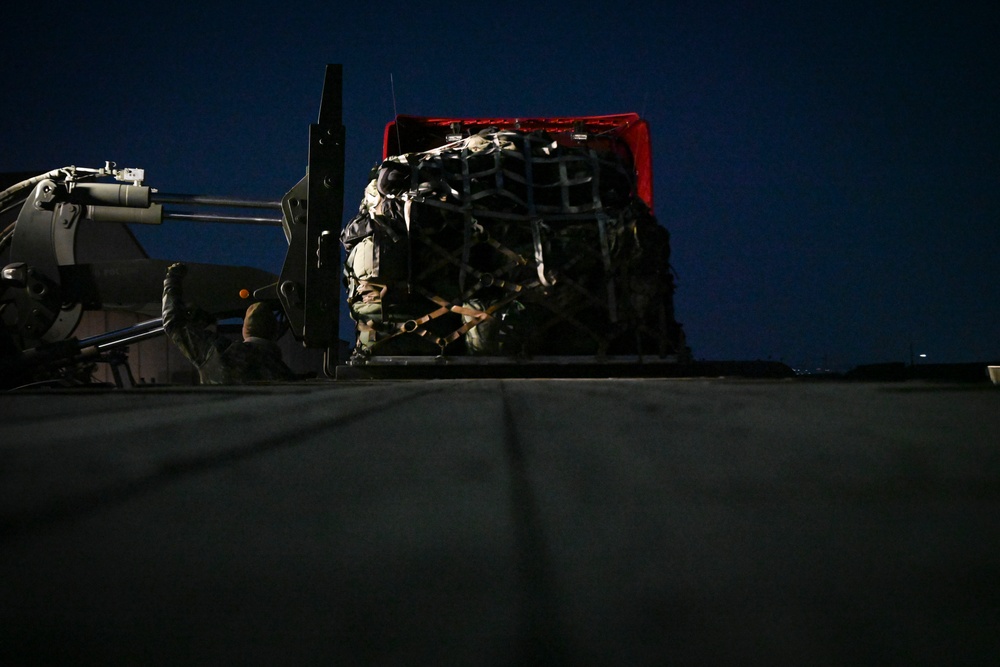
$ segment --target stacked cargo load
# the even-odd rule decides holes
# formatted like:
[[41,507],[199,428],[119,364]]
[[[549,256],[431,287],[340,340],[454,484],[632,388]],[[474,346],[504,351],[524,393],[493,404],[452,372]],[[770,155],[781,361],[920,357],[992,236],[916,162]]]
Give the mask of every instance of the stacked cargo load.
[[356,322],[356,341],[350,362],[357,364],[404,356],[527,358],[562,356],[606,358],[633,355],[688,360],[682,327],[675,321],[669,235],[653,216],[648,129],[639,116],[630,114],[587,118],[466,120],[399,117],[386,128],[384,161],[372,171],[358,213],[340,235],[346,254],[344,277],[351,317]]

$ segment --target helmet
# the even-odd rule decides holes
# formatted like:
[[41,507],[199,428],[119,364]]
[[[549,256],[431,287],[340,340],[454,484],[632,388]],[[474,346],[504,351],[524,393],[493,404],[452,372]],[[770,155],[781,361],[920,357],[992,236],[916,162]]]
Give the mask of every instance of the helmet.
[[255,302],[247,309],[243,326],[243,334],[244,338],[255,337],[269,340],[273,340],[277,338],[278,330],[278,323],[271,308],[265,302]]

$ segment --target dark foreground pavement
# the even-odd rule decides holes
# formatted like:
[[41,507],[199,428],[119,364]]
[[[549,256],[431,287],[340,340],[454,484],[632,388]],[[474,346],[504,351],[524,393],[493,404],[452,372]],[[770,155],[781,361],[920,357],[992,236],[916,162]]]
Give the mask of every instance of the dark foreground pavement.
[[496,380],[337,382],[263,387],[14,393],[0,398],[0,664],[137,665],[1000,665],[1000,389],[987,384],[965,384],[641,379],[637,380]]

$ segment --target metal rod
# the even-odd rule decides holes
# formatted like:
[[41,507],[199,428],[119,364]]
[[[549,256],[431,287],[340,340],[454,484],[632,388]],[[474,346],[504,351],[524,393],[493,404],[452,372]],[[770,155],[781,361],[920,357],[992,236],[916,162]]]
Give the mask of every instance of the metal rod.
[[237,216],[231,216],[172,213],[164,213],[163,220],[179,220],[203,222],[214,222],[234,224],[249,224],[275,226],[281,226],[283,221],[279,218],[245,217]]
[[112,341],[110,341],[97,345],[96,348],[100,351],[107,349],[113,349],[135,343],[165,334],[165,331],[161,325],[159,328],[139,332],[127,337]]
[[231,197],[215,197],[211,196],[167,193],[154,193],[152,197],[153,201],[164,203],[181,203],[194,205],[257,208],[280,210],[281,206],[280,201],[273,201],[253,200]]
[[117,330],[96,335],[79,341],[78,343],[80,347],[99,346],[110,341],[115,341],[133,334],[155,330],[162,327],[162,318],[159,318],[135,324],[132,326]]

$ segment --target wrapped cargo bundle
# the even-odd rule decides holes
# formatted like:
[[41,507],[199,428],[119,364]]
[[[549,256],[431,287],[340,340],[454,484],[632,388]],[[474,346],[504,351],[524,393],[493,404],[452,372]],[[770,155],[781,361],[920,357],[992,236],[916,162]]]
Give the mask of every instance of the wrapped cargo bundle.
[[352,363],[403,355],[486,355],[503,357],[649,355],[684,358],[687,353],[682,329],[674,318],[669,236],[636,191],[636,169],[629,146],[613,133],[602,135],[489,127],[432,149],[389,157],[373,170],[357,215],[344,229],[340,238],[347,253],[344,276],[351,316],[358,327]]

